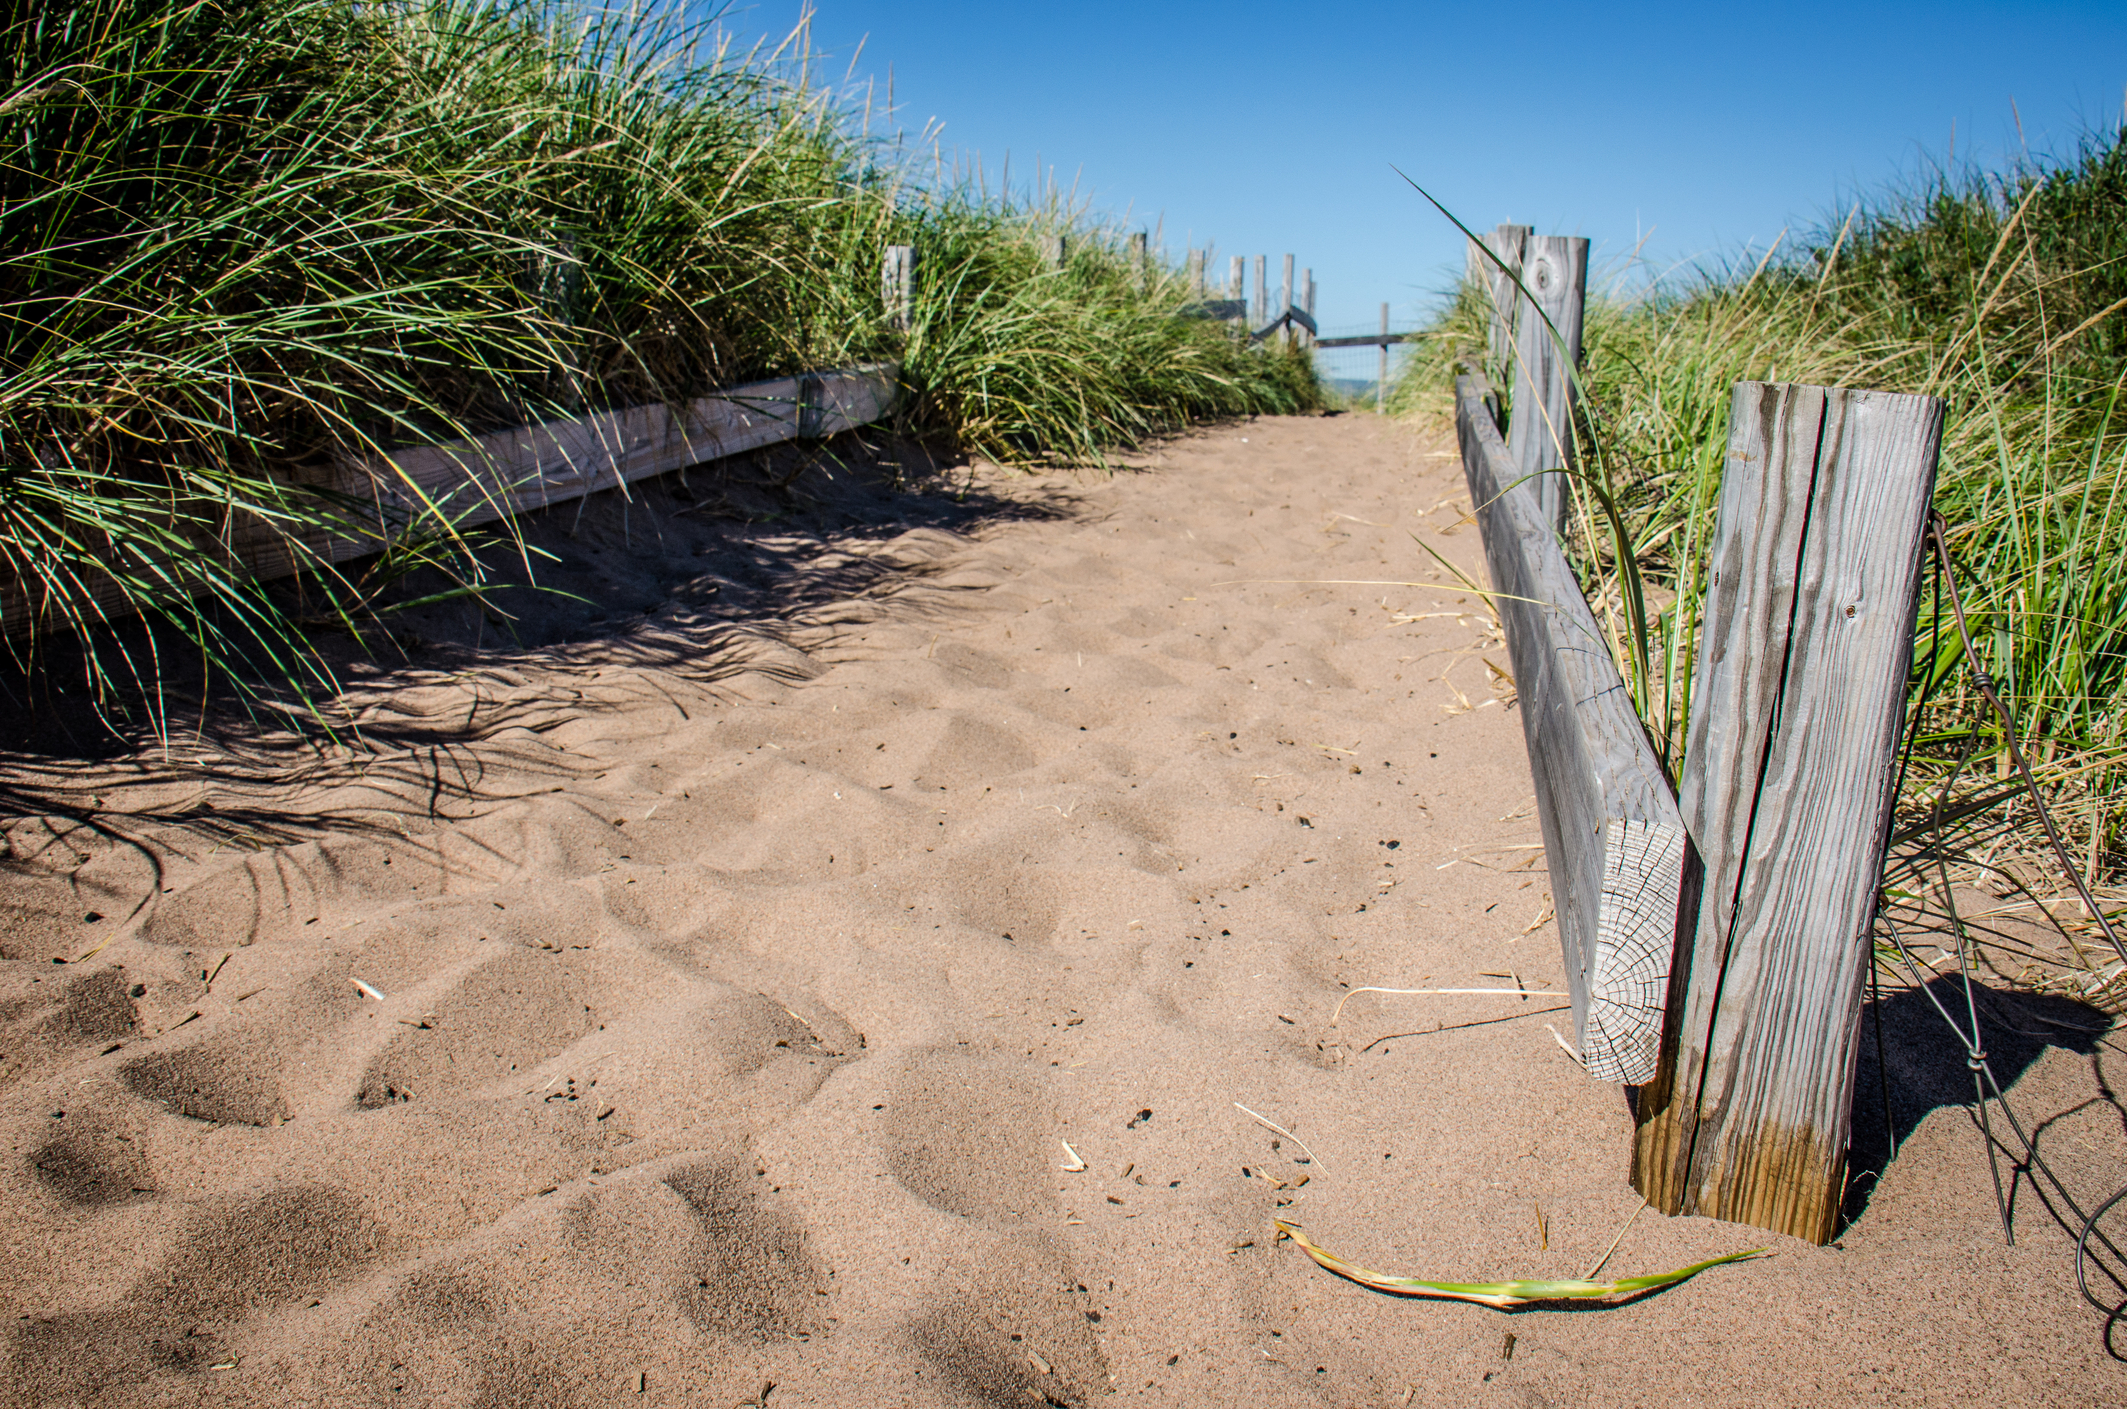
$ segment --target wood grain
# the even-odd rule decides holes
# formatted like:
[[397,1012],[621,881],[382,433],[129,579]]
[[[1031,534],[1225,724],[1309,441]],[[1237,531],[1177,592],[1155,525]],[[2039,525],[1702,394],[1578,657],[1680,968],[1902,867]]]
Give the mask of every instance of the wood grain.
[[[328,488],[351,500],[374,506],[363,531],[346,537],[311,535],[290,543],[286,535],[259,524],[237,525],[215,549],[256,579],[269,580],[322,564],[342,562],[377,552],[412,520],[448,521],[466,529],[646,477],[791,439],[823,436],[875,421],[893,407],[900,393],[899,368],[893,364],[874,365],[752,384],[693,401],[676,413],[664,405],[618,410],[346,462],[334,468]],[[36,584],[0,582],[0,629],[11,635],[51,621]],[[90,569],[82,574],[106,620],[129,614],[137,605],[115,581]]]
[[1547,472],[1570,466],[1574,458],[1573,408],[1577,399],[1574,375],[1579,365],[1589,241],[1578,237],[1531,236],[1521,272],[1525,296],[1515,324],[1515,369],[1509,441],[1517,476],[1534,488],[1541,518],[1556,531],[1563,530],[1568,496],[1565,476]]
[[1888,827],[1920,572],[1920,552],[1942,427],[1943,403],[1928,397],[1745,382],[1736,387],[1685,759],[1681,810],[1703,864],[1703,902],[1680,955],[1659,1076],[1642,1098],[1634,1182],[1656,1207],[1756,1224],[1820,1243],[1832,1236],[1843,1189],[1860,1002]]
[[1457,425],[1465,472],[1485,546],[1495,605],[1505,630],[1536,794],[1554,905],[1575,1018],[1576,1046],[1591,1075],[1636,1085],[1655,1076],[1676,927],[1686,837],[1676,802],[1555,533],[1539,520],[1533,494],[1513,485],[1513,468],[1486,399],[1490,391],[1479,376],[1457,380]]
[[[1469,278],[1490,295],[1491,313],[1486,375],[1503,380],[1510,376],[1517,314],[1521,300],[1514,281],[1520,277],[1532,227],[1503,223],[1477,241],[1473,241],[1468,252]],[[1485,248],[1497,256],[1497,262],[1485,256]]]
[[[889,326],[904,332],[909,331],[913,325],[916,269],[916,249],[909,245],[890,245],[885,248],[882,261],[881,281],[882,301]],[[1060,262],[1062,246],[1059,241],[1058,252]]]

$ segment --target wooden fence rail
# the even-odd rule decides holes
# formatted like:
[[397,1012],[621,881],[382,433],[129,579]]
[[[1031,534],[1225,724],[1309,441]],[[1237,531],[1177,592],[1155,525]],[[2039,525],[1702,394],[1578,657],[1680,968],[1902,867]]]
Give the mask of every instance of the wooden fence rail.
[[[744,385],[692,401],[678,410],[660,405],[609,411],[341,463],[324,486],[349,501],[375,506],[362,530],[347,536],[300,535],[294,545],[284,532],[261,523],[237,525],[216,548],[258,581],[377,553],[412,522],[449,523],[462,530],[698,463],[801,437],[825,436],[878,420],[894,407],[901,391],[898,364],[884,363]],[[55,618],[34,584],[0,580],[0,629],[11,635]],[[114,620],[136,609],[138,602],[108,576],[84,567],[80,573],[105,620]]]
[[1493,298],[1492,365],[1509,349],[1515,390],[1503,439],[1497,401],[1481,376],[1457,380],[1457,431],[1519,693],[1581,1054],[1592,1074],[1640,1085],[1633,1181],[1654,1207],[1747,1222],[1822,1243],[1833,1234],[1843,1197],[1860,1001],[1894,797],[1895,765],[1943,404],[1933,398],[1815,387],[1738,384],[1701,618],[1679,802],[1672,795],[1560,545],[1573,443],[1573,367],[1578,361],[1587,244],[1502,225],[1471,252],[1471,274]]
[[1573,1008],[1577,1051],[1591,1074],[1609,1081],[1644,1083],[1656,1075],[1686,838],[1674,797],[1558,538],[1520,476],[1489,408],[1489,389],[1479,375],[1457,378],[1457,428],[1464,470],[1484,542],[1495,607],[1505,631],[1536,795],[1553,900]]

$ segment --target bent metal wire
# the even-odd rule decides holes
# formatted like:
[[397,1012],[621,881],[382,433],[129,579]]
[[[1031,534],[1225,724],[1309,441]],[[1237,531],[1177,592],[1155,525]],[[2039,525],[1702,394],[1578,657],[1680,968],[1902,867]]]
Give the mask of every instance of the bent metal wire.
[[[1939,791],[1929,823],[1946,912],[1955,940],[1965,1000],[1963,1023],[1951,1013],[1930,983],[1933,974],[1916,960],[1895,923],[1883,911],[1884,894],[1880,892],[1876,925],[1890,940],[1916,984],[1963,1047],[1974,1079],[1975,1113],[1988,1154],[2006,1242],[2015,1244],[2008,1195],[2002,1180],[1999,1155],[2012,1152],[1995,1136],[1988,1114],[1989,1103],[1999,1108],[2022,1151],[2011,1176],[2032,1176],[2034,1191],[2044,1198],[2038,1179],[2051,1186],[2077,1227],[2074,1262],[2077,1287],[2084,1300],[2106,1316],[2102,1337],[2107,1352],[2117,1359],[2127,1358],[2112,1342],[2114,1328],[2127,1318],[2127,1254],[2100,1228],[2100,1219],[2127,1199],[2125,1186],[2085,1213],[2061,1179],[2050,1169],[1996,1081],[1985,1049],[1972,978],[1969,937],[1956,908],[1943,838],[1944,826],[1965,810],[1945,811],[1949,794],[1972,751],[1968,749]],[[1932,516],[1926,540],[1933,550],[1935,603],[1929,661],[1938,660],[1942,594],[1945,588],[1974,688],[2001,722],[2005,742],[2023,786],[2012,795],[2030,797],[2054,856],[2127,970],[2127,950],[2107,913],[2097,904],[2062,840],[2020,744],[2013,717],[1981,663],[1971,639],[1948,546],[1946,519],[1939,512]],[[1898,777],[1901,790],[1919,727],[1939,672],[1930,669],[1909,718]],[[2091,1289],[2092,1268],[2112,1283],[2119,1297],[2109,1303]],[[1891,1130],[1886,1073],[1885,1117],[1891,1152],[1895,1155],[1895,1134]],[[1886,1072],[1881,1060],[1881,1002],[1875,1008],[1880,1073]],[[2112,1259],[2109,1265],[2096,1254],[2098,1247]],[[2011,794],[1998,794],[1988,801],[2005,801]]]

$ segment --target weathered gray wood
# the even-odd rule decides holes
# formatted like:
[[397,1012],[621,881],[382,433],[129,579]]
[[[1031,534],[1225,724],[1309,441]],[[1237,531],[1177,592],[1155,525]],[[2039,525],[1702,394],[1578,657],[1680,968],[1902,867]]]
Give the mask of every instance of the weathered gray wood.
[[[1521,275],[1527,243],[1533,232],[1531,227],[1504,223],[1471,244],[1468,252],[1469,278],[1488,294],[1491,312],[1486,375],[1504,381],[1510,378],[1517,313],[1521,300],[1514,283]],[[1496,261],[1485,256],[1486,248],[1498,257]]]
[[1259,342],[1283,329],[1295,330],[1296,336],[1302,329],[1308,338],[1312,339],[1316,331],[1315,321],[1308,311],[1296,306],[1289,306],[1285,311],[1248,335],[1251,342]]
[[1313,346],[1317,326],[1315,321],[1316,299],[1316,286],[1311,267],[1303,271],[1301,283],[1304,293],[1300,307],[1305,316],[1304,326],[1306,330],[1305,344]]
[[1572,412],[1577,400],[1576,375],[1579,363],[1589,241],[1578,237],[1531,236],[1523,262],[1522,283],[1527,296],[1517,317],[1515,370],[1509,443],[1518,475],[1535,492],[1542,520],[1556,531],[1563,529],[1569,489],[1566,475],[1548,472],[1572,466],[1575,452]]
[[[334,467],[327,486],[342,496],[374,505],[374,520],[352,537],[306,536],[296,548],[277,530],[255,523],[236,525],[218,548],[255,579],[266,580],[375,553],[413,520],[453,522],[461,530],[686,466],[796,438],[829,435],[877,420],[893,407],[900,393],[899,368],[892,363],[745,385],[691,402],[677,414],[664,405],[629,408],[349,461]],[[0,580],[0,629],[12,635],[38,624],[45,608],[34,585]],[[130,613],[135,604],[109,577],[87,573],[97,606],[108,621]]]
[[1050,270],[1060,270],[1065,263],[1067,246],[1066,237],[1060,234],[1055,234],[1042,237],[1040,244],[1043,265]]
[[889,326],[899,331],[909,331],[913,324],[916,254],[915,247],[907,245],[892,245],[885,248],[881,276],[882,300]]
[[1871,949],[1871,926],[1894,799],[1894,774],[1920,576],[1922,537],[1940,441],[1944,403],[1930,397],[1746,383],[1736,386],[1687,741],[1681,809],[1703,864],[1703,903],[1677,959],[1660,1075],[1641,1099],[1634,1181],[1655,1207],[1755,1224],[1822,1244],[1832,1235],[1842,1195],[1861,995]]
[[1254,272],[1254,289],[1249,322],[1252,325],[1266,321],[1269,307],[1266,277],[1267,273],[1267,256],[1260,254],[1255,257]]
[[1379,366],[1377,381],[1377,414],[1385,414],[1386,385],[1388,377],[1389,351],[1390,305],[1384,301],[1381,306]]
[[1295,289],[1294,278],[1295,258],[1293,254],[1288,253],[1283,256],[1283,267],[1278,308],[1285,311],[1278,315],[1285,318],[1294,307],[1293,295]]
[[1203,300],[1205,293],[1205,252],[1193,249],[1188,252],[1187,275],[1192,299]]
[[1230,256],[1227,294],[1228,298],[1245,301],[1245,257],[1237,255]]
[[1405,333],[1385,332],[1381,334],[1354,335],[1318,339],[1314,345],[1319,348],[1367,346],[1382,346],[1419,340],[1425,335],[1421,333]]
[[1573,1007],[1577,1049],[1591,1074],[1612,1082],[1643,1083],[1655,1075],[1677,915],[1686,837],[1674,797],[1557,537],[1537,519],[1534,497],[1513,486],[1513,467],[1486,400],[1489,391],[1480,376],[1457,379],[1457,426],[1465,473],[1485,547],[1496,609],[1504,626],[1536,793],[1552,896]]

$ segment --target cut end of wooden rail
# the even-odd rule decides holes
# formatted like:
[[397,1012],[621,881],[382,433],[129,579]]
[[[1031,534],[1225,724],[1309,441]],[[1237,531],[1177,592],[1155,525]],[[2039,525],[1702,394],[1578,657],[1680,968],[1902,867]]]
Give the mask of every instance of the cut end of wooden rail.
[[1614,816],[1605,823],[1602,841],[1602,871],[1595,954],[1588,976],[1588,1006],[1582,1041],[1582,1058],[1590,1074],[1602,1080],[1633,1085],[1648,1083],[1656,1076],[1676,931],[1686,840],[1682,827]]

